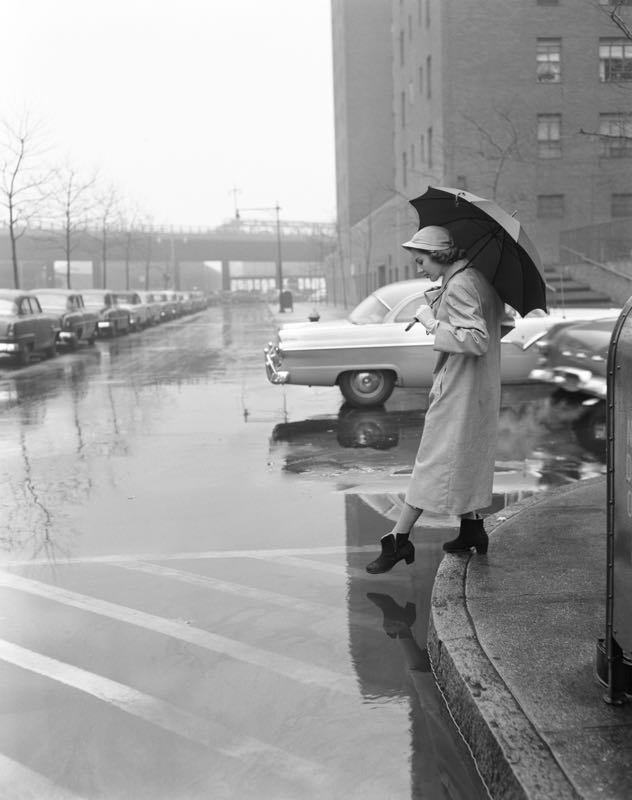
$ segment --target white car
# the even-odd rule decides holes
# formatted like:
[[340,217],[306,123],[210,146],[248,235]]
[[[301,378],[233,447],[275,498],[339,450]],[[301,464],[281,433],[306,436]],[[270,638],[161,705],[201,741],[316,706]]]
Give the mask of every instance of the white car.
[[[279,330],[277,341],[268,343],[264,350],[266,372],[271,383],[331,386],[338,385],[346,400],[357,407],[379,405],[385,402],[395,387],[426,387],[431,385],[436,353],[433,348],[434,336],[427,335],[422,325],[416,325],[409,331],[405,331],[431,282],[426,279],[413,279],[383,286],[367,297],[344,319],[320,323],[309,322],[283,324]],[[501,346],[501,378],[504,383],[528,383],[531,371],[537,366],[540,355],[534,344],[555,323],[611,316],[613,309],[587,308],[554,309],[548,314],[536,312],[515,320],[515,327],[503,338]]]

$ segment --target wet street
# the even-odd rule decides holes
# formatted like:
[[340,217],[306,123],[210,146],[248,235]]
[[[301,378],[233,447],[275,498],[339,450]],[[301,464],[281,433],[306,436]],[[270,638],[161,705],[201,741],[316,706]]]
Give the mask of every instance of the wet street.
[[[434,682],[425,647],[429,599],[444,540],[453,536],[454,520],[423,515],[415,531],[416,564],[370,577],[363,568],[396,517],[423,426],[427,392],[396,390],[384,409],[346,409],[337,388],[275,387],[266,381],[261,348],[273,336],[274,322],[266,305],[221,307],[18,370],[0,363],[0,512],[1,516],[0,625],[0,798],[192,800],[253,797],[261,800],[447,798],[477,800],[488,796]],[[495,511],[528,495],[605,472],[604,408],[535,385],[504,388],[494,502]]]

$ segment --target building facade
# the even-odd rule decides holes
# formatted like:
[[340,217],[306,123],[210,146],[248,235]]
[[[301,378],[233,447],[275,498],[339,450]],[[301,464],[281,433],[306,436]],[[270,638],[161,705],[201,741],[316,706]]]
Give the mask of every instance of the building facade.
[[[337,168],[346,183],[345,192],[338,185],[339,236],[348,246],[341,249],[336,284],[346,283],[350,302],[355,302],[382,283],[411,277],[409,259],[400,245],[419,224],[407,200],[424,192],[428,185],[458,187],[492,199],[517,216],[536,243],[545,263],[560,262],[560,232],[632,215],[632,40],[626,32],[632,29],[632,6],[605,0],[425,0],[396,0],[376,4],[390,13],[372,16],[372,24],[388,27],[388,42],[373,29],[370,48],[363,46],[363,30],[347,24],[344,36],[335,36],[343,18],[371,3],[333,1],[334,63],[381,46],[380,58],[370,53],[376,71],[390,60],[389,87],[381,77],[359,86],[352,74],[334,70],[336,141],[347,139],[347,154],[356,142],[348,134],[363,111],[347,99],[360,97],[391,129],[390,146],[373,154],[372,172],[393,176],[389,192],[376,194],[360,163],[352,165],[343,147],[337,148]],[[609,14],[615,9],[624,25],[619,27]],[[370,210],[361,215],[363,191]],[[382,108],[390,100],[390,124]]]

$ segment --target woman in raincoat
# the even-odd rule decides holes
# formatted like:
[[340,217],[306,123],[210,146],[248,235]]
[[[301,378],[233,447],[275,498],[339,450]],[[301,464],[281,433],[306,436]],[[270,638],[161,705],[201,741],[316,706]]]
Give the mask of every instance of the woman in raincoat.
[[409,564],[414,561],[414,547],[409,537],[412,528],[424,509],[436,512],[461,516],[460,530],[457,538],[442,545],[445,552],[468,552],[473,546],[479,554],[487,552],[488,538],[478,511],[491,505],[500,398],[500,344],[504,305],[492,285],[465,257],[465,252],[457,248],[448,229],[436,226],[428,226],[421,229],[403,246],[414,254],[418,269],[434,280],[442,278],[442,286],[426,293],[426,302],[417,309],[414,319],[424,326],[428,334],[434,334],[434,346],[437,356],[422,437],[402,511],[393,530],[381,539],[381,554],[365,568],[373,574],[389,571],[400,559]]

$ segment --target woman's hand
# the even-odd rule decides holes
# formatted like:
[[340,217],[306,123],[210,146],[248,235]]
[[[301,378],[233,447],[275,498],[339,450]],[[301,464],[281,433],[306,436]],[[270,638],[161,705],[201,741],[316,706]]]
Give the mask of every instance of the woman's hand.
[[428,333],[432,333],[436,327],[437,323],[432,310],[427,304],[421,304],[415,312],[414,316],[425,328]]

